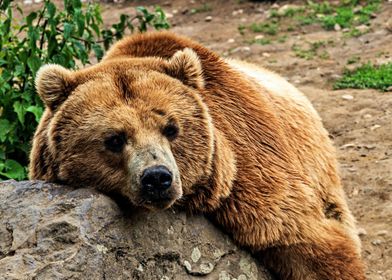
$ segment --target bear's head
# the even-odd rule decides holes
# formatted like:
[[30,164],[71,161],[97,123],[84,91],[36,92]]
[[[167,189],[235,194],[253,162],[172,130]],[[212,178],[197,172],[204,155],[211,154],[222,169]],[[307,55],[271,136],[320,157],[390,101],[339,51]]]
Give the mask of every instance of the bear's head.
[[135,205],[150,208],[167,208],[183,195],[191,192],[191,187],[208,178],[212,169],[212,160],[214,152],[214,130],[207,107],[199,93],[203,91],[204,83],[201,64],[196,53],[190,49],[184,49],[175,53],[170,59],[154,58],[123,58],[106,60],[92,67],[76,71],[71,71],[57,65],[47,65],[42,67],[36,77],[36,88],[47,109],[34,138],[29,177],[78,186],[91,186],[107,192],[116,192],[130,199]]

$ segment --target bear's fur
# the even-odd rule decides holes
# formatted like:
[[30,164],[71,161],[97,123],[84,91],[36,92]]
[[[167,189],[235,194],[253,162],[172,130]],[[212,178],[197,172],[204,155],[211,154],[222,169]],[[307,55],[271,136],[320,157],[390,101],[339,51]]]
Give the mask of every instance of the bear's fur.
[[[267,267],[282,279],[365,279],[360,254],[360,245],[353,218],[348,208],[338,174],[335,151],[318,115],[304,95],[282,78],[262,68],[239,61],[222,59],[213,52],[193,41],[167,32],[133,35],[115,44],[101,62],[94,66],[79,71],[70,71],[55,65],[44,66],[39,72],[36,79],[37,90],[47,107],[34,137],[30,168],[30,178],[83,186],[92,186],[107,192],[118,192],[131,200],[134,204],[149,208],[166,208],[175,203],[192,211],[206,214],[230,234],[238,244],[249,249],[261,258]],[[165,165],[173,174],[173,185],[157,200],[143,197],[140,191],[139,177],[144,168],[158,164]]]

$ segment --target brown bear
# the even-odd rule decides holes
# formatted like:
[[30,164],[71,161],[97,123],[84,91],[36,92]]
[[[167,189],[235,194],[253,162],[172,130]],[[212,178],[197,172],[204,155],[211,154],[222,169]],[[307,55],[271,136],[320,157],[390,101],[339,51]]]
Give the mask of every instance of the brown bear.
[[33,139],[30,169],[30,178],[78,186],[91,186],[106,192],[116,192],[129,199],[134,205],[151,209],[163,209],[175,204],[194,212],[204,213],[229,233],[238,244],[252,251],[273,272],[281,279],[365,279],[363,266],[360,256],[360,245],[353,218],[348,208],[338,174],[335,151],[318,115],[304,95],[278,75],[244,62],[224,59],[192,40],[166,32],[133,35],[116,43],[101,62],[94,66],[76,71],[71,71],[57,65],[42,66],[36,78],[37,91],[47,107]]

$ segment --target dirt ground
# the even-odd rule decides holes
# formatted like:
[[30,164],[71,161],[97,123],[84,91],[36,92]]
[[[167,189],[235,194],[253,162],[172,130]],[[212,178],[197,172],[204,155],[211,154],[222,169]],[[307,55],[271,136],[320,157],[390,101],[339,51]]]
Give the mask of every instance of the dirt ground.
[[[363,256],[368,266],[367,275],[368,279],[392,279],[392,92],[381,92],[374,90],[332,90],[333,81],[341,76],[345,67],[354,67],[364,62],[384,63],[392,60],[392,32],[391,28],[392,0],[384,1],[379,13],[371,20],[370,32],[356,38],[344,36],[342,31],[326,31],[316,25],[300,27],[291,32],[283,31],[278,36],[288,35],[282,42],[274,41],[268,45],[250,44],[248,39],[253,39],[256,34],[249,32],[242,36],[237,28],[241,25],[247,25],[265,20],[272,5],[278,8],[286,4],[305,4],[301,1],[278,1],[274,3],[261,1],[227,0],[203,1],[175,0],[173,1],[132,1],[103,5],[103,14],[105,23],[116,22],[120,13],[133,13],[133,7],[139,5],[152,6],[158,4],[167,12],[174,32],[194,38],[224,56],[238,58],[264,66],[281,74],[306,94],[319,112],[336,145],[341,166],[341,174],[351,209],[357,219],[363,246]],[[317,56],[309,60],[297,57],[292,49],[293,45],[305,46],[308,42],[327,41],[323,49],[328,55],[323,57]],[[208,3],[208,10],[192,13],[192,9],[202,8],[204,3]],[[360,61],[348,66],[347,59],[358,56]]]

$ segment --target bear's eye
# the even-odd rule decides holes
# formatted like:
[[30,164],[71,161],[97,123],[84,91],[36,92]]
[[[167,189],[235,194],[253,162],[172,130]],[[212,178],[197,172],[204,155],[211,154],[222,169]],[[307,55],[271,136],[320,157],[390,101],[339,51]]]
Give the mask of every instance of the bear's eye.
[[168,140],[172,141],[173,140],[178,136],[179,131],[178,127],[174,124],[173,123],[169,123],[163,128],[162,133],[164,136],[168,138]]
[[117,153],[122,151],[125,145],[126,141],[126,139],[125,134],[121,133],[110,136],[104,141],[106,148],[111,151]]

